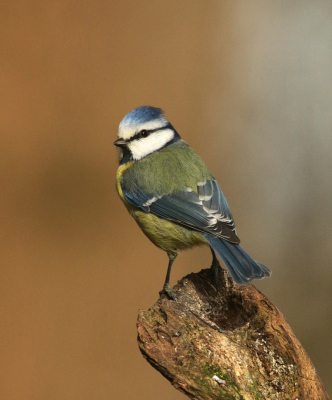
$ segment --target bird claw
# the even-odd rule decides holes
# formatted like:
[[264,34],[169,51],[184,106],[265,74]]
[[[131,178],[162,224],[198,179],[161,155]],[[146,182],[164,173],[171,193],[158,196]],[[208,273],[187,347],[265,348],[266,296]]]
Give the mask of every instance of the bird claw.
[[177,301],[177,298],[172,288],[169,284],[165,284],[163,288],[159,293],[160,296],[164,294],[165,295],[171,300],[176,301]]

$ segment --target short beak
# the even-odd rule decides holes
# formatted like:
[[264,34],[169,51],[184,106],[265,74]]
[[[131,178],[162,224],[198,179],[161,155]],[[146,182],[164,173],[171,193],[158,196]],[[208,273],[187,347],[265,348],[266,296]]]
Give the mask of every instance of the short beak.
[[120,138],[121,139],[117,139],[114,143],[115,146],[120,147],[127,147],[127,142],[124,140]]

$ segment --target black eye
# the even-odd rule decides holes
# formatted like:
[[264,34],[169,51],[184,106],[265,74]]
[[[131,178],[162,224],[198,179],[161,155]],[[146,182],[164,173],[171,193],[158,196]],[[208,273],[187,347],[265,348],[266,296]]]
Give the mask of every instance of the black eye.
[[148,136],[149,134],[150,133],[146,130],[142,130],[141,132],[140,130],[140,136],[143,137],[143,138]]

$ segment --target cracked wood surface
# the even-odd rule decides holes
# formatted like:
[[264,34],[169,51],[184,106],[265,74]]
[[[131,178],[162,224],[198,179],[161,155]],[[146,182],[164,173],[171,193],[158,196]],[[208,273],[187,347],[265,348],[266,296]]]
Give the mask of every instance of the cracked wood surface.
[[139,310],[137,326],[139,347],[143,355],[152,366],[160,372],[179,390],[192,399],[262,400],[266,399],[309,400],[328,400],[328,396],[308,356],[278,309],[261,293],[252,285],[241,286],[234,284],[226,271],[220,269],[219,291],[214,288],[210,269],[184,277],[174,288],[178,301],[172,301],[163,296],[147,311]]

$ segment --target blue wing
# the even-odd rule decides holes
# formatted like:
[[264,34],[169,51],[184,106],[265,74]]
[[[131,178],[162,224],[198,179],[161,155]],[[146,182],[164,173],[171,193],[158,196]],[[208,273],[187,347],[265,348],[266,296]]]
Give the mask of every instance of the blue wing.
[[121,181],[121,185],[124,196],[129,203],[147,213],[151,212],[161,218],[173,221],[180,225],[183,225],[195,230],[211,234],[229,241],[238,244],[240,241],[235,232],[235,224],[226,200],[219,186],[215,180],[207,180],[206,182],[197,182],[197,192],[189,189],[178,191],[160,196],[153,196],[152,194],[144,192],[137,187],[129,191]]

